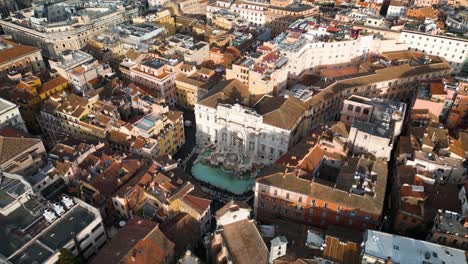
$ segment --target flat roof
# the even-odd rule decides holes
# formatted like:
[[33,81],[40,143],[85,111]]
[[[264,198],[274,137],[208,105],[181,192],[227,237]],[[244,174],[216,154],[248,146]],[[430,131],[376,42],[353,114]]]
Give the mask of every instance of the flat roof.
[[93,56],[85,52],[77,50],[73,51],[72,51],[67,50],[62,53],[62,57],[64,54],[66,56],[71,54],[72,55],[72,59],[67,59],[69,60],[64,59],[63,57],[59,60],[58,66],[59,66],[63,68],[67,68],[76,64],[80,62],[85,62],[93,59]]
[[18,231],[24,230],[42,217],[42,214],[34,215],[32,214],[22,206],[21,206],[7,216],[0,215],[0,237],[3,239],[0,239],[0,254],[7,257],[11,255],[24,245],[31,240],[31,237]]
[[79,205],[73,208],[60,218],[57,222],[53,223],[52,227],[45,233],[39,237],[39,240],[47,246],[54,250],[59,250],[69,242],[72,238],[72,234],[77,234],[90,224],[95,220],[95,216],[92,212]]
[[20,264],[29,263],[42,263],[44,262],[53,255],[53,253],[42,245],[36,241],[30,245],[11,259],[9,261],[12,263],[16,264],[16,263]]
[[20,196],[24,193],[25,193],[27,189],[25,184],[22,181],[4,176],[1,181],[0,186],[0,207],[3,208],[7,206],[16,200],[16,197]]
[[429,263],[437,264],[435,263],[458,264],[467,263],[465,251],[448,247],[441,245],[420,240],[417,240],[405,237],[372,230],[366,231],[364,253],[371,256],[386,260],[389,256],[394,263],[419,263],[423,260]]

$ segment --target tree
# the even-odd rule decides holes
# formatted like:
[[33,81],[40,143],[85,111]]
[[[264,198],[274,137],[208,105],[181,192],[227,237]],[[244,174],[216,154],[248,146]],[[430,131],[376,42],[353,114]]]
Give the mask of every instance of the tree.
[[58,263],[59,264],[81,264],[81,263],[80,259],[76,256],[69,250],[65,248],[63,248],[59,251],[60,253],[57,264]]

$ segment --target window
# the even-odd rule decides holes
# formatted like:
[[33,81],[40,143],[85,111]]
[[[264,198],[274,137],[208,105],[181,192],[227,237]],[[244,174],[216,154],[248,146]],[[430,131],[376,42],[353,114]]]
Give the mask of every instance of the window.
[[274,190],[274,195],[277,196],[277,190]]
[[348,105],[348,109],[349,111],[353,111],[353,105]]
[[310,204],[311,202],[311,205],[315,206],[315,200],[311,200]]
[[363,112],[364,115],[368,115],[369,113],[369,109],[364,109]]
[[328,203],[325,203],[324,206],[325,209],[329,208],[328,207]]
[[298,200],[299,203],[302,203],[302,197],[299,197]]
[[288,193],[286,193],[286,199],[290,199],[290,194]]

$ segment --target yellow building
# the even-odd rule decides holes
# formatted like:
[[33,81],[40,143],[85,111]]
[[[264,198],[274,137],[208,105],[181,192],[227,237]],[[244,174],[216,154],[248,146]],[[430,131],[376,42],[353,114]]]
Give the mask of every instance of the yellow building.
[[162,10],[158,12],[156,18],[152,21],[155,23],[164,27],[168,33],[168,35],[172,35],[175,34],[175,30],[176,26],[174,17],[171,14],[170,10],[168,9],[162,9]]
[[20,112],[28,128],[31,133],[39,133],[40,129],[35,113],[40,109],[41,104],[51,96],[55,94],[59,94],[69,87],[68,80],[61,76],[60,75],[52,79],[45,83],[41,82],[40,78],[32,75],[28,75],[22,79],[16,86],[11,96],[11,100],[20,106]]
[[176,96],[177,104],[181,107],[189,109],[193,109],[195,104],[214,84],[212,78],[215,73],[214,71],[206,68],[203,68],[188,75],[182,73],[177,75],[176,80]]
[[184,126],[183,121],[183,116],[182,112],[178,111],[169,111],[165,117],[164,128],[156,137],[159,147],[159,152],[160,156],[167,155],[172,155],[176,153],[179,149],[185,142]]

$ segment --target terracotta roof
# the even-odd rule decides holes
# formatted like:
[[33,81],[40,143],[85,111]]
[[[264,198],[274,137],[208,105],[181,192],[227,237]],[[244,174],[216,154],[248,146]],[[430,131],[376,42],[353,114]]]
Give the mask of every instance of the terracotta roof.
[[318,166],[325,155],[325,153],[319,145],[315,145],[311,151],[307,154],[299,165],[301,169],[307,172],[312,173],[317,167]]
[[9,41],[5,40],[0,41],[2,42],[13,47],[7,48],[0,51],[0,64],[2,64],[20,57],[30,54],[34,52],[40,51],[41,50],[37,48],[32,46],[22,45]]
[[212,200],[207,199],[195,196],[188,194],[190,195],[186,195],[182,200],[182,201],[200,214],[202,214],[209,208],[212,201]]
[[[364,86],[375,83],[393,80],[403,77],[412,76],[414,75],[434,72],[442,70],[449,70],[451,69],[448,63],[442,60],[438,57],[432,56],[433,62],[432,64],[414,66],[407,64],[380,69],[374,70],[376,71],[365,75],[337,81],[327,86],[309,100],[308,99],[307,104],[313,106],[321,104],[324,101],[331,98],[336,95],[349,88]],[[384,53],[381,55],[393,59],[400,57],[419,57],[422,53],[407,51],[399,51],[397,52],[390,52]]]
[[199,241],[200,237],[200,225],[196,219],[186,213],[180,213],[171,219],[161,224],[160,227],[162,231],[169,239],[175,243],[176,247],[176,255],[179,256],[184,253],[188,245],[193,245]]
[[156,227],[143,239],[138,242],[128,253],[121,261],[120,263],[145,264],[149,263],[156,264],[163,264],[167,263],[167,260],[174,256],[175,248],[175,244],[166,237],[158,227]]
[[329,236],[328,235],[325,239],[326,246],[322,256],[326,259],[331,260],[336,263],[356,264],[360,263],[360,249],[359,245],[353,242],[345,242],[347,243],[341,241],[337,238]]
[[431,95],[445,95],[446,93],[444,89],[445,86],[443,82],[441,81],[434,81],[430,83],[430,91]]
[[139,241],[147,236],[153,230],[157,228],[157,224],[155,222],[135,217],[127,221],[125,226],[118,230],[117,234],[111,239],[100,249],[95,257],[91,259],[90,264],[113,263],[119,263],[131,250]]
[[0,165],[7,161],[21,154],[28,149],[37,144],[41,142],[41,140],[36,138],[26,138],[10,137],[6,137],[0,136]]
[[[375,196],[365,195],[359,195],[351,193],[334,186],[334,183],[314,178],[314,182],[300,177],[305,175],[297,174],[294,172],[289,172],[282,166],[276,165],[264,172],[256,181],[261,184],[271,186],[317,198],[337,204],[341,204],[346,207],[351,208],[355,208],[370,213],[378,215],[382,213],[385,195],[388,174],[387,169],[387,163],[383,161],[374,161],[372,165],[372,170],[377,176],[374,184]],[[355,174],[341,171],[339,175],[343,175],[339,180],[343,182],[336,182],[337,185],[342,185],[346,183],[342,181],[348,176]],[[355,161],[348,159],[349,169],[353,170],[352,163],[359,164]],[[344,175],[347,173],[350,175]]]
[[43,84],[40,90],[40,93],[44,93],[58,86],[68,83],[68,80],[65,78],[59,75],[53,79]]
[[426,109],[437,118],[441,115],[444,105],[444,103],[430,101],[428,100],[416,99],[412,109],[415,110],[420,110]]
[[130,136],[124,133],[117,130],[111,130],[108,135],[108,140],[115,143],[123,145],[127,145],[130,146],[131,144],[132,143],[128,140]]
[[226,246],[233,261],[233,263],[240,264],[268,263],[269,257],[269,252],[254,222],[249,220],[242,220],[223,226],[222,232],[223,242]]
[[231,104],[237,103],[245,105],[250,105],[249,95],[249,91],[247,86],[240,81],[236,79],[222,81],[215,86],[203,96],[201,100],[198,103],[215,109],[218,103]]
[[263,116],[263,122],[269,125],[288,130],[292,129],[295,124],[300,121],[302,116],[306,110],[306,108],[302,101],[294,97],[279,97],[265,96],[253,107],[257,112]]

